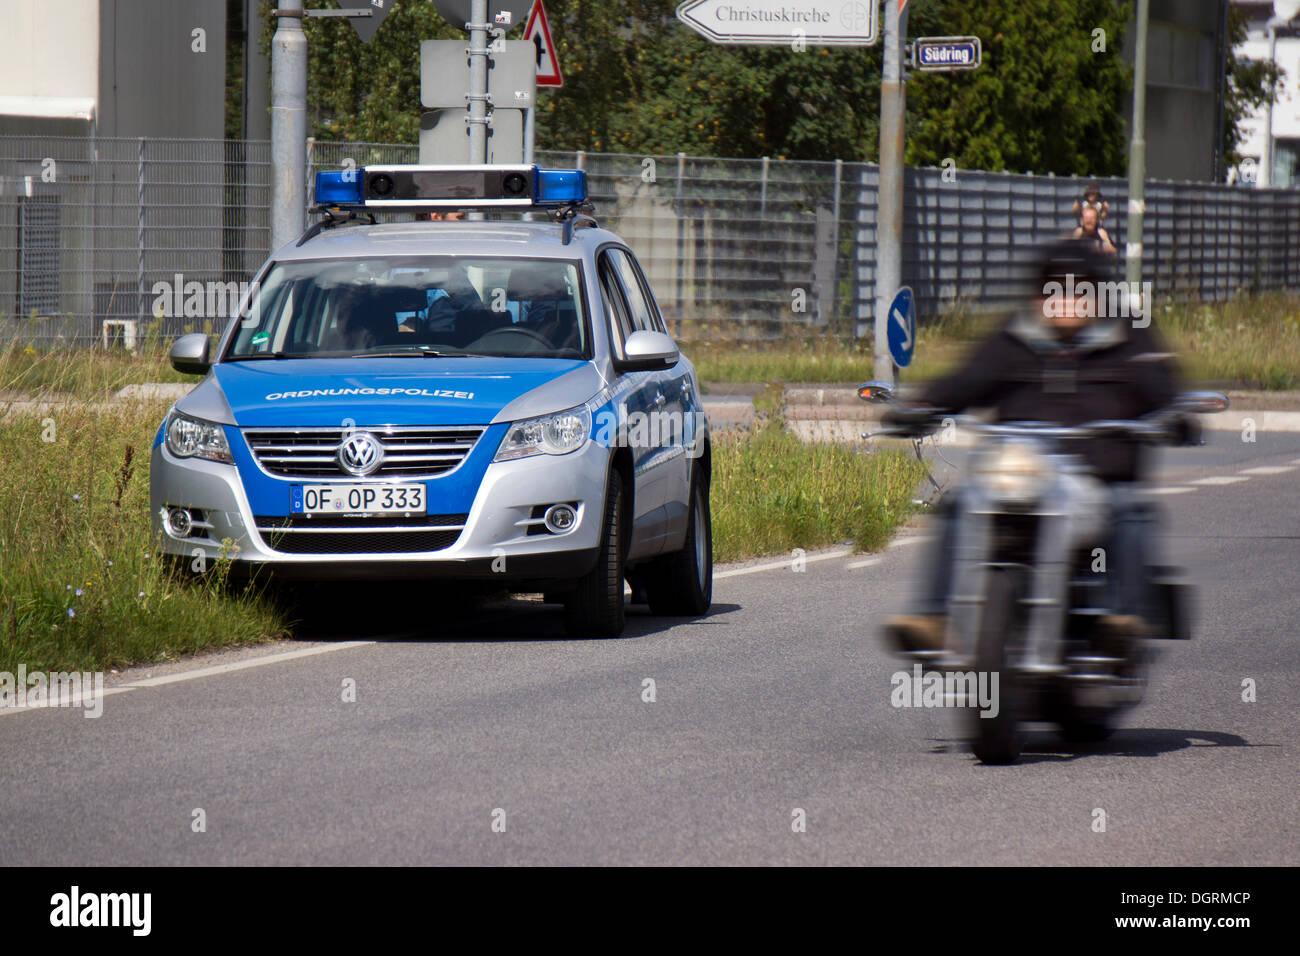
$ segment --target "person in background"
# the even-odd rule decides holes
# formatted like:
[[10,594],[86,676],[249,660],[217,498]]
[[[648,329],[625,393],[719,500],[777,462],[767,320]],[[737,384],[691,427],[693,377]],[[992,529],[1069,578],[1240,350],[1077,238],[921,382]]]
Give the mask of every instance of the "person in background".
[[1081,224],[1072,233],[1072,239],[1083,242],[1090,246],[1094,252],[1104,255],[1115,255],[1117,250],[1108,233],[1100,224],[1098,211],[1094,207],[1086,206],[1082,210]]
[[1083,197],[1073,203],[1073,213],[1076,220],[1082,223],[1082,213],[1085,208],[1092,208],[1096,210],[1099,222],[1104,222],[1108,215],[1109,209],[1109,203],[1102,198],[1099,184],[1095,181],[1091,181],[1086,185]]

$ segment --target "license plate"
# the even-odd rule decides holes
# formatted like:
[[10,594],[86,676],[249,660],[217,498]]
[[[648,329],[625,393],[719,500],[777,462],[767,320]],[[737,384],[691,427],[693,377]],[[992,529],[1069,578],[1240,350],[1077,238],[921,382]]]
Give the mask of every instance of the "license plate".
[[426,509],[426,487],[422,484],[337,484],[293,485],[291,497],[291,511],[296,514],[389,514],[424,513]]

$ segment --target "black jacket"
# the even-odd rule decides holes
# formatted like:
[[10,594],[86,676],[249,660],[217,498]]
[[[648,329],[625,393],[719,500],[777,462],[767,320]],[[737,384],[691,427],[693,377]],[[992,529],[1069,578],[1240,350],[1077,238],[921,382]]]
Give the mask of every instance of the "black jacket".
[[[1177,372],[1174,360],[1152,328],[1134,328],[1131,319],[1101,319],[1084,328],[1071,342],[1060,343],[1032,313],[1015,317],[982,344],[959,370],[925,388],[919,402],[956,413],[968,408],[993,408],[998,421],[1038,421],[1069,425],[1104,419],[1133,419],[1169,405],[1177,393]],[[1128,440],[1107,438],[1081,441],[1071,445],[1105,482],[1136,481],[1144,468],[1142,446]]]

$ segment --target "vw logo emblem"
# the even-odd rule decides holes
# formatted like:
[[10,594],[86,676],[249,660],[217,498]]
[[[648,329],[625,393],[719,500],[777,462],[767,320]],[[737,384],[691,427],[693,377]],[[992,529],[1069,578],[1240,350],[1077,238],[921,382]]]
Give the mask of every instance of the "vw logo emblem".
[[359,477],[369,475],[378,469],[384,459],[384,450],[382,445],[374,435],[364,431],[353,433],[343,441],[338,450],[338,458],[341,468],[349,474]]

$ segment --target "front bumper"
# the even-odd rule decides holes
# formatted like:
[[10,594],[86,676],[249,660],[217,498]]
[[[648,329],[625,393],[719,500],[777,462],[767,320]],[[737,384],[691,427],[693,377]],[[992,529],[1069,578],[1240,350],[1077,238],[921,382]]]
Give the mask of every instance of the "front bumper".
[[[467,514],[439,514],[443,477],[424,479],[431,526],[443,529],[432,550],[381,550],[395,541],[407,542],[406,532],[376,533],[361,526],[316,532],[321,538],[307,538],[309,532],[276,530],[271,526],[288,517],[289,487],[304,480],[281,479],[283,495],[266,495],[267,474],[255,474],[260,501],[284,499],[274,515],[255,513],[241,475],[250,465],[237,453],[237,465],[174,457],[162,443],[154,447],[151,459],[151,505],[154,529],[164,555],[186,560],[197,572],[224,557],[230,558],[232,575],[243,577],[263,568],[278,577],[301,579],[427,577],[508,582],[573,580],[593,568],[599,547],[610,450],[592,441],[578,451],[565,456],[538,456],[486,465]],[[561,535],[538,528],[538,508],[555,503],[574,504],[578,515],[571,529]],[[198,520],[188,537],[176,537],[162,518],[171,507],[188,508]],[[325,554],[315,547],[322,538],[330,541]],[[368,519],[372,526],[399,523]]]

